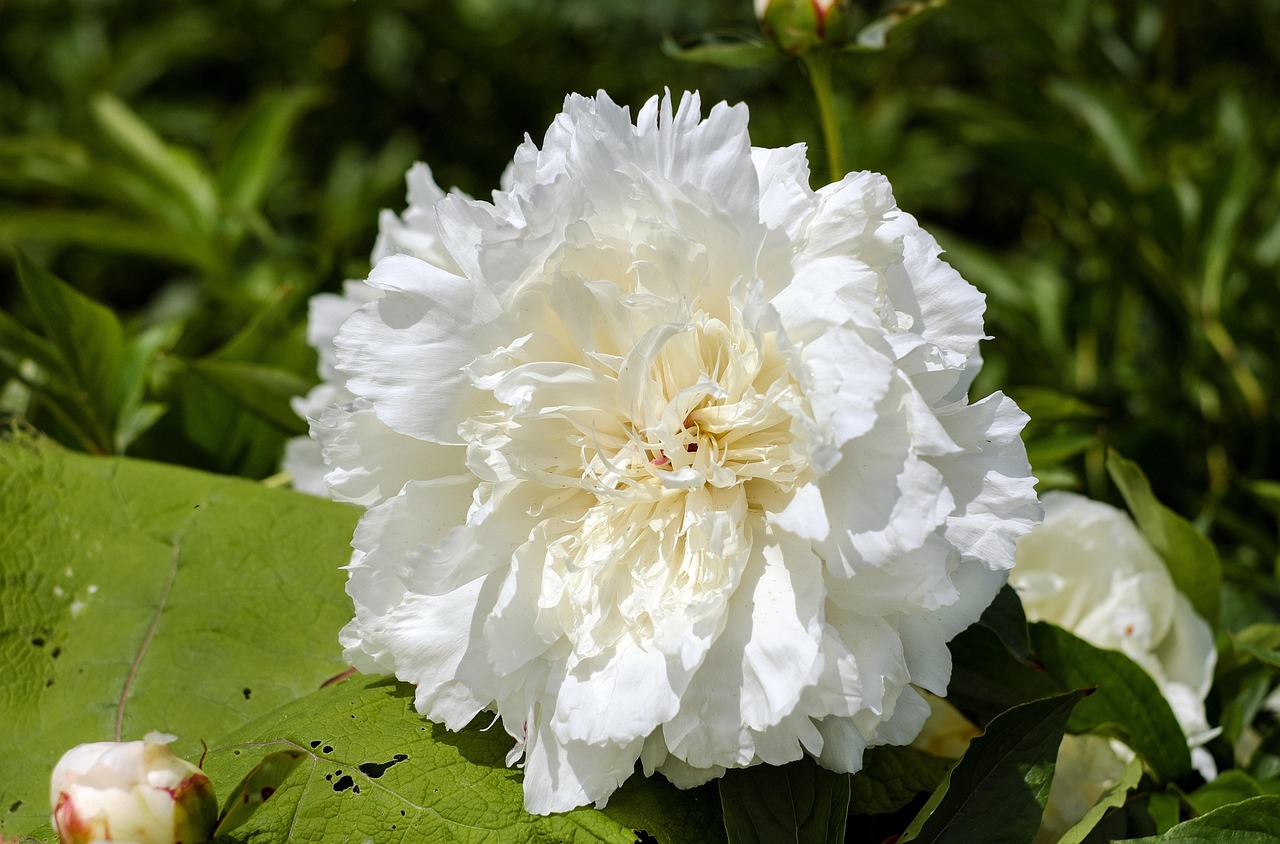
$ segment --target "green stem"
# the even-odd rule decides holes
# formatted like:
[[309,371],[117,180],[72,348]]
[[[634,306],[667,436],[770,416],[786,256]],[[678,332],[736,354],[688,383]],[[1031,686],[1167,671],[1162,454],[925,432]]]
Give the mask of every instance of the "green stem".
[[814,50],[803,54],[802,60],[807,70],[817,103],[826,147],[831,181],[835,181],[843,177],[846,171],[843,164],[842,141],[835,111],[831,73],[831,57],[826,51]]

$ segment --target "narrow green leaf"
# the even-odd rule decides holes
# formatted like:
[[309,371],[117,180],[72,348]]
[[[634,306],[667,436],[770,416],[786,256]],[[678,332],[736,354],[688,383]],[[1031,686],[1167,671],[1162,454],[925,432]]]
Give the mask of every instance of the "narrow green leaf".
[[1242,152],[1237,152],[1232,163],[1230,175],[1220,201],[1213,214],[1204,243],[1204,267],[1203,294],[1215,311],[1221,307],[1224,279],[1234,250],[1238,248],[1241,238],[1239,232],[1245,213],[1250,207],[1258,184],[1263,181],[1259,169],[1250,156]]
[[[226,737],[210,750],[204,765],[215,785],[240,779],[266,749],[302,752],[302,764],[236,833],[244,840],[322,844],[370,840],[385,844],[416,844],[420,842],[564,841],[633,843],[640,828],[662,842],[721,842],[715,802],[705,788],[682,793],[661,779],[633,775],[602,810],[584,808],[549,816],[535,816],[523,811],[522,772],[504,762],[513,740],[499,727],[489,728],[492,717],[483,715],[462,732],[452,732],[421,717],[413,708],[414,690],[410,685],[379,677],[358,677],[329,686],[288,704]],[[633,809],[643,801],[625,799],[629,792],[655,789],[657,814],[641,818],[632,811],[613,814],[615,800]]]
[[712,36],[684,47],[667,35],[663,42],[664,53],[670,57],[682,61],[737,69],[768,66],[787,58],[763,40],[738,36],[728,37]]
[[229,793],[223,807],[220,818],[214,832],[214,837],[226,834],[249,820],[281,786],[290,774],[309,755],[300,749],[286,748],[269,754],[245,775]]
[[318,93],[311,88],[267,93],[258,99],[231,145],[221,175],[221,191],[228,206],[244,210],[257,208],[274,174],[291,130],[300,117],[319,101]]
[[176,734],[175,753],[193,760],[200,755],[200,738],[211,740],[312,690],[345,669],[335,635],[352,613],[341,570],[358,513],[354,508],[245,481],[126,458],[97,458],[65,451],[48,441],[25,437],[0,443],[0,604],[0,662],[6,669],[0,700],[0,804],[0,838],[23,834],[48,819],[48,775],[61,753],[79,742],[139,738],[150,729]]
[[1141,144],[1132,125],[1129,113],[1101,94],[1062,78],[1050,80],[1047,89],[1050,97],[1070,111],[1092,134],[1116,171],[1132,189],[1144,183],[1147,174]]
[[1010,395],[1031,418],[1029,425],[1045,426],[1068,420],[1097,418],[1103,415],[1101,409],[1087,403],[1072,395],[1047,388],[1024,388],[1010,391]]
[[1204,815],[1221,807],[1259,796],[1270,795],[1280,795],[1280,780],[1271,779],[1262,783],[1242,770],[1229,770],[1223,772],[1215,779],[1197,789],[1187,797],[1197,814]]
[[1232,641],[1237,650],[1268,666],[1280,669],[1280,624],[1261,623],[1252,625],[1232,635]]
[[82,393],[77,390],[70,381],[45,377],[43,372],[32,373],[26,368],[0,354],[0,380],[11,379],[26,389],[40,407],[44,408],[59,422],[84,450],[92,452],[104,450],[99,438],[106,435],[98,429],[92,410]]
[[846,821],[850,804],[850,775],[830,772],[817,764],[811,757],[806,757],[783,766],[758,765],[749,768],[729,770],[719,782],[720,798],[729,844],[768,844],[784,841],[802,844],[830,844],[844,841]]
[[116,432],[116,451],[123,452],[133,440],[158,419],[165,406],[153,403],[144,410],[143,400],[157,360],[160,354],[173,348],[180,338],[184,327],[181,320],[172,320],[149,328],[128,338],[122,352],[117,393],[114,399],[115,410],[119,420]]
[[123,348],[123,332],[119,321],[111,310],[89,298],[29,259],[23,251],[18,251],[18,273],[26,298],[36,312],[47,334],[54,344],[74,380],[73,386],[83,393],[97,423],[95,434],[103,450],[111,450],[113,444],[109,433],[114,429],[116,391]]
[[311,382],[288,370],[270,365],[238,361],[206,360],[191,363],[191,369],[218,389],[252,411],[288,433],[306,434],[307,424],[295,414],[290,405],[290,399],[306,392]]
[[1056,844],[1081,844],[1110,810],[1124,805],[1129,792],[1138,785],[1143,773],[1141,761],[1136,756],[1128,762],[1121,777],[1103,793],[1082,819],[1065,832]]
[[1052,624],[1038,622],[1029,626],[1033,648],[1049,672],[1064,687],[1096,687],[1097,692],[1075,710],[1067,727],[1072,734],[1093,733],[1120,739],[1142,757],[1158,780],[1165,782],[1177,780],[1191,772],[1191,760],[1185,737],[1167,701],[1154,681],[1144,670],[1122,653],[1097,647]]
[[1181,823],[1161,835],[1126,840],[1116,844],[1164,844],[1169,841],[1184,844],[1276,844],[1280,839],[1280,796],[1260,796],[1222,807],[1200,817]]
[[1028,436],[1026,442],[1028,460],[1035,468],[1055,466],[1086,451],[1100,441],[1096,434],[1072,432],[1057,432],[1047,434]]
[[[1270,480],[1252,481],[1246,485],[1249,491],[1258,498],[1263,505],[1275,512],[1280,513],[1280,481]],[[1277,223],[1280,224],[1280,218]]]
[[151,428],[169,411],[169,405],[158,402],[143,402],[124,413],[117,423],[115,439],[117,453],[125,453],[135,440]]
[[14,243],[37,241],[59,244],[72,243],[100,249],[149,256],[178,262],[207,271],[215,262],[205,244],[185,234],[179,234],[152,222],[139,220],[113,212],[69,210],[47,210],[25,209],[19,212],[0,213],[0,241]]
[[113,143],[137,165],[160,183],[182,196],[190,216],[191,230],[201,232],[211,231],[218,214],[217,195],[211,178],[195,160],[168,145],[122,101],[107,93],[100,93],[91,101],[92,112],[99,125]]
[[1176,586],[1190,601],[1200,615],[1216,626],[1219,614],[1222,572],[1218,554],[1212,543],[1186,520],[1159,502],[1155,497],[1146,476],[1138,466],[1112,450],[1107,456],[1107,470],[1123,497],[1139,528],[1164,561]]
[[71,380],[70,373],[65,363],[53,345],[21,324],[5,310],[0,309],[0,350],[9,354],[16,360],[30,359],[51,378],[55,378],[65,383]]
[[1053,776],[1059,745],[1072,709],[1089,694],[1083,689],[1019,705],[993,719],[983,734],[974,739],[965,755],[952,768],[899,840],[903,844],[909,841],[1000,844],[1026,844],[1038,829]]
[[879,746],[866,750],[863,768],[851,777],[850,811],[855,814],[866,815],[886,814],[900,810],[922,792],[931,792],[937,787],[953,762],[907,746]]

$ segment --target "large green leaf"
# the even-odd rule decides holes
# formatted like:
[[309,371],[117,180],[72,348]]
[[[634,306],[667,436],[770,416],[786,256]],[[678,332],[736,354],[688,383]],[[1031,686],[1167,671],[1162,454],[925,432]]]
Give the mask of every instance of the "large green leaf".
[[728,771],[719,784],[725,826],[730,844],[768,844],[785,841],[800,844],[837,844],[844,841],[846,821],[850,804],[850,775],[831,772],[806,755],[799,760],[783,766],[758,766]]
[[1026,615],[1020,599],[1015,589],[1007,584],[997,594],[995,598],[983,613],[977,624],[991,630],[1005,647],[1009,654],[1024,664],[1036,668],[1042,667],[1032,651],[1030,643]]
[[1216,549],[1210,541],[1187,521],[1157,500],[1145,475],[1136,464],[1111,451],[1107,459],[1107,470],[1121,493],[1138,526],[1164,561],[1176,586],[1188,598],[1199,614],[1215,626],[1218,618],[1222,578],[1221,565]]
[[350,615],[341,572],[357,513],[353,508],[243,481],[134,460],[98,458],[67,452],[46,441],[22,438],[0,444],[0,645],[5,678],[0,695],[0,805],[0,837],[24,833],[48,818],[47,778],[60,753],[80,742],[138,738],[151,729],[177,733],[176,753],[198,758],[201,739],[212,740],[310,691],[344,669],[335,634]]
[[1082,689],[1016,706],[995,718],[950,771],[898,842],[939,842],[999,844],[1023,844],[1030,840],[1039,826],[1053,776],[1059,745],[1072,709],[1089,694]]
[[981,725],[1015,705],[1060,693],[1065,689],[1041,666],[1018,659],[993,627],[978,623],[963,631],[948,644],[953,663],[952,678],[948,688],[947,700]]
[[1166,842],[1178,842],[1182,844],[1274,844],[1280,840],[1280,796],[1260,796],[1222,807],[1202,816],[1178,825],[1161,835],[1126,840],[1126,844],[1162,844]]
[[637,773],[613,795],[604,811],[586,808],[547,817],[532,816],[522,809],[522,773],[504,763],[512,741],[500,727],[488,727],[491,718],[482,716],[464,731],[453,733],[420,717],[413,709],[413,687],[380,677],[360,677],[317,691],[233,733],[209,752],[204,766],[216,786],[236,781],[270,751],[290,750],[305,754],[301,764],[255,815],[228,837],[233,841],[319,844],[371,840],[386,844],[438,841],[469,842],[634,842],[642,829],[661,842],[721,842],[714,786],[681,793],[660,777],[646,779]]
[[933,791],[951,766],[952,760],[938,757],[909,746],[879,746],[866,750],[863,768],[851,777],[850,813],[865,815],[886,814],[900,810],[920,793]]
[[1065,688],[1096,687],[1097,692],[1075,709],[1068,726],[1071,733],[1093,733],[1119,738],[1140,754],[1158,780],[1175,781],[1191,771],[1191,760],[1185,737],[1169,705],[1155,682],[1144,670],[1122,653],[1097,647],[1052,624],[1037,622],[1030,626],[1032,646],[1050,674]]

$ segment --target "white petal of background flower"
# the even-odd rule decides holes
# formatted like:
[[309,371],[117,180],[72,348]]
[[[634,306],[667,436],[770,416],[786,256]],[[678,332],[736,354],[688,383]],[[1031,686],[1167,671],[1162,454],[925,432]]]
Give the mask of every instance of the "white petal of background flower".
[[[1018,541],[1017,565],[1011,576],[1030,620],[1045,620],[1061,626],[1094,645],[1125,653],[1154,678],[1186,735],[1195,766],[1207,781],[1216,777],[1216,764],[1202,745],[1219,732],[1208,725],[1204,703],[1212,681],[1217,654],[1212,630],[1175,586],[1163,562],[1126,513],[1111,506],[1072,493],[1051,492],[1044,495],[1045,523]],[[1118,742],[1094,736],[1066,736],[1063,741],[1049,802],[1037,841],[1052,842],[1086,813],[1109,783],[1118,777],[1133,752]]]
[[376,267],[335,334],[314,317],[329,407],[304,406],[324,453],[333,495],[369,506],[356,533],[348,587],[357,612],[341,636],[349,659],[361,670],[388,672],[418,685],[418,710],[457,729],[484,708],[497,711],[525,768],[526,807],[540,814],[606,800],[638,762],[687,788],[741,765],[785,763],[808,753],[835,770],[858,770],[866,746],[909,743],[930,711],[915,686],[943,693],[951,670],[945,642],[978,617],[1006,579],[1015,541],[1040,515],[1019,433],[1026,417],[1002,395],[968,406],[965,394],[980,363],[983,297],[940,259],[937,244],[895,203],[885,178],[861,172],[814,193],[802,149],[752,150],[745,107],[717,104],[704,119],[697,96],[653,98],[635,116],[602,95],[569,97],[541,144],[522,143],[492,203],[442,195],[424,168],[410,171],[410,211],[383,217]]

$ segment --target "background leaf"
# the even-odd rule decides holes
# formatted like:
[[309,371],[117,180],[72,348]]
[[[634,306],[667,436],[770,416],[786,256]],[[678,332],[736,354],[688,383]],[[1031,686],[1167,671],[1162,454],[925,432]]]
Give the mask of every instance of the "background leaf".
[[1178,825],[1161,835],[1126,840],[1127,844],[1162,844],[1166,842],[1182,842],[1186,844],[1272,844],[1280,839],[1280,796],[1261,796],[1228,805],[1202,816]]
[[1124,805],[1129,792],[1138,785],[1143,773],[1141,760],[1136,756],[1127,763],[1122,776],[1109,787],[1103,793],[1085,815],[1059,838],[1057,844],[1081,844],[1110,810]]
[[728,770],[719,782],[720,797],[729,844],[768,844],[786,841],[801,844],[833,844],[844,841],[846,820],[850,804],[850,775],[832,772],[818,765],[811,757],[806,756],[799,760],[782,766],[757,765],[749,768]]
[[1089,694],[1080,690],[1019,705],[992,720],[982,735],[973,740],[964,756],[954,766],[898,841],[902,844],[910,841],[1000,844],[1026,844],[1038,829],[1052,779],[1060,741],[1073,708]]
[[53,341],[73,380],[68,386],[82,395],[88,417],[95,422],[93,433],[102,452],[111,451],[120,363],[123,352],[123,331],[119,320],[111,310],[89,298],[33,262],[23,253],[19,251],[19,274],[27,299],[38,315],[47,335]]
[[1107,455],[1107,470],[1121,493],[1138,526],[1164,561],[1176,586],[1191,602],[1197,611],[1212,625],[1216,625],[1219,612],[1222,571],[1217,551],[1211,542],[1187,521],[1157,500],[1145,475],[1139,467],[1113,450]]
[[1154,681],[1144,670],[1122,653],[1097,647],[1052,624],[1037,622],[1030,626],[1031,640],[1035,651],[1046,667],[1046,671],[1065,687],[1096,687],[1098,691],[1074,710],[1068,725],[1068,731],[1075,734],[1087,732],[1119,738],[1137,752],[1160,781],[1175,781],[1191,771],[1191,760],[1185,737],[1167,701]]
[[385,844],[443,841],[468,842],[634,842],[641,828],[665,844],[721,841],[714,787],[681,792],[659,777],[633,776],[610,800],[606,810],[584,808],[550,816],[532,816],[522,809],[522,773],[504,762],[513,741],[484,714],[465,730],[453,733],[420,717],[413,708],[414,687],[379,677],[358,677],[312,693],[235,732],[208,753],[204,767],[215,784],[234,781],[268,750],[291,750],[305,754],[302,763],[254,816],[229,837],[233,841],[305,842],[309,844],[370,840]]
[[273,175],[277,173],[280,158],[284,152],[290,131],[306,111],[318,102],[318,92],[309,89],[265,93],[253,106],[231,146],[221,174],[221,188],[224,201],[231,207],[246,210],[258,207]]
[[239,480],[122,458],[97,458],[66,452],[47,441],[24,438],[0,443],[0,616],[0,660],[6,667],[0,713],[5,725],[0,746],[0,836],[23,834],[48,818],[47,777],[58,757],[76,743],[116,739],[133,740],[154,729],[179,735],[174,751],[193,760],[200,755],[199,739],[213,739],[315,688],[344,669],[335,634],[351,615],[341,572],[357,513],[356,509]]
[[309,381],[282,367],[236,361],[208,359],[192,363],[191,370],[245,407],[287,432],[297,435],[307,434],[307,424],[291,409],[290,399],[307,391]]

